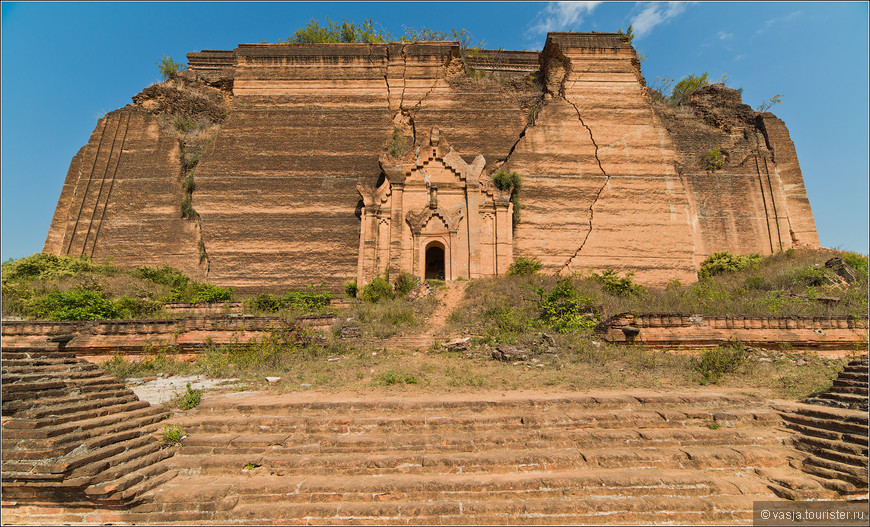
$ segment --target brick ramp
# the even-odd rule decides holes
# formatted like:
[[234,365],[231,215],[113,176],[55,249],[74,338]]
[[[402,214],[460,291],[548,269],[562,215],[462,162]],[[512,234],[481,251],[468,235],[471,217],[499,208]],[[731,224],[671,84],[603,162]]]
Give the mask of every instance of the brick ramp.
[[726,393],[663,394],[659,393],[548,394],[505,393],[400,397],[293,394],[269,397],[257,394],[236,393],[206,397],[198,408],[171,418],[186,434],[184,445],[169,462],[179,475],[143,494],[143,503],[113,514],[67,516],[67,521],[192,524],[326,523],[433,524],[551,523],[564,524],[634,523],[729,524],[751,522],[752,501],[795,498],[832,499],[839,495],[814,476],[794,468],[807,454],[791,447],[791,433],[782,426],[781,416],[761,399]]
[[138,502],[143,492],[167,480],[174,475],[163,461],[173,453],[162,447],[159,439],[152,437],[167,412],[138,399],[133,392],[93,364],[77,358],[71,352],[37,348],[2,352],[2,485],[4,510],[15,506],[38,505],[115,508],[127,507]]

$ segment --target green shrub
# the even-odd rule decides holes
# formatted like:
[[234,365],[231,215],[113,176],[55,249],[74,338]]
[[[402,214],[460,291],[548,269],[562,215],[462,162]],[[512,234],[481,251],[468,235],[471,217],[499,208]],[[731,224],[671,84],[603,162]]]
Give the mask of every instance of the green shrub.
[[844,262],[860,274],[864,275],[866,278],[868,275],[868,257],[857,253],[850,252],[846,252],[841,255]]
[[829,277],[824,268],[817,268],[810,266],[795,269],[787,275],[787,279],[793,286],[816,287],[824,285],[833,281]]
[[765,279],[761,276],[751,276],[746,278],[744,282],[744,288],[748,290],[769,290],[770,286]]
[[615,296],[627,297],[636,296],[642,297],[646,294],[646,290],[641,285],[633,283],[633,272],[628,272],[625,277],[619,277],[617,273],[613,270],[605,270],[600,275],[592,272],[591,277],[600,283],[603,289],[607,292]]
[[351,298],[356,298],[358,291],[358,285],[356,279],[346,282],[344,288],[347,295]]
[[12,280],[23,279],[46,279],[70,277],[80,273],[91,272],[106,275],[112,275],[121,271],[112,264],[98,264],[86,257],[79,257],[46,253],[37,253],[30,256],[5,262],[2,266],[2,279],[4,283]]
[[196,129],[199,125],[198,121],[192,117],[178,116],[173,121],[173,125],[176,131],[181,133],[185,133],[190,132]]
[[[498,336],[503,339],[508,335],[516,335],[524,333],[531,330],[531,321],[520,311],[509,305],[497,305],[488,309],[484,312],[483,319],[490,321],[495,322]],[[496,336],[495,332],[490,332],[490,336]]]
[[395,158],[399,158],[406,152],[407,148],[406,141],[399,128],[395,126],[392,135],[386,146],[386,150],[391,157]]
[[193,177],[193,173],[191,170],[187,175],[182,182],[182,186],[185,192],[189,194],[195,191],[196,187],[195,181]]
[[308,310],[314,310],[323,308],[329,306],[332,298],[331,292],[325,291],[318,291],[318,287],[323,287],[324,283],[317,286],[308,285],[304,291],[287,292],[283,300],[286,306],[299,309]]
[[193,281],[189,281],[181,285],[175,287],[161,299],[164,302],[222,302],[231,301],[235,298],[232,292],[232,288],[224,288],[206,283]]
[[201,400],[202,390],[193,390],[190,383],[186,383],[186,393],[180,395],[178,402],[179,408],[183,410],[189,410],[199,405]]
[[714,276],[723,274],[736,272],[744,269],[756,267],[762,258],[759,254],[753,253],[747,256],[736,255],[726,251],[712,253],[702,264],[698,272],[699,279],[705,279]]
[[542,269],[542,262],[535,258],[517,257],[508,269],[507,274],[513,276],[528,276],[536,274]]
[[180,208],[182,218],[193,220],[199,217],[198,213],[195,210],[192,206],[192,198],[190,194],[186,193],[181,203]]
[[277,42],[287,44],[314,43],[381,43],[391,41],[389,34],[382,28],[378,29],[371,18],[365,19],[362,23],[358,24],[343,19],[340,23],[330,20],[327,16],[325,25],[321,26],[319,21],[313,19],[303,28],[297,29],[292,36]]
[[164,266],[157,268],[143,266],[137,268],[132,272],[133,276],[147,280],[157,284],[168,286],[174,288],[186,285],[191,279],[178,269],[168,266]]
[[699,76],[691,74],[679,81],[674,88],[670,98],[671,102],[676,105],[682,105],[687,102],[692,94],[701,88],[710,84],[708,80],[708,73],[706,72]]
[[402,271],[397,278],[394,287],[394,292],[396,297],[402,297],[406,295],[417,285],[418,281],[416,278],[406,271]]
[[45,320],[105,320],[118,318],[119,313],[114,304],[101,293],[76,288],[65,291],[50,291],[43,296],[38,297],[27,303],[26,309],[29,316]]
[[714,171],[718,170],[724,167],[724,156],[718,147],[711,149],[705,154],[704,160],[707,170]]
[[247,299],[244,303],[245,306],[248,310],[259,313],[278,313],[284,306],[283,301],[273,294],[265,293],[261,293]]
[[593,328],[599,320],[597,310],[594,305],[594,300],[579,293],[570,280],[565,278],[560,280],[552,290],[547,291],[543,288],[538,288],[537,292],[539,296],[538,306],[540,310],[540,319],[546,324],[561,333]]
[[161,302],[145,299],[132,297],[128,295],[123,295],[113,303],[119,318],[125,319],[144,318],[153,318],[162,312],[163,306]]
[[378,302],[385,299],[391,299],[395,298],[395,293],[393,287],[388,280],[378,275],[369,283],[364,287],[361,297],[364,302]]
[[735,371],[745,360],[747,356],[747,352],[742,344],[735,342],[702,351],[700,356],[692,359],[692,368],[700,377],[700,384],[704,385],[717,383],[723,378],[725,374]]
[[756,111],[761,112],[765,112],[769,110],[773,106],[782,103],[783,94],[777,94],[767,100],[763,100],[760,105],[756,106]]
[[175,62],[169,55],[163,55],[160,62],[154,63],[158,65],[159,71],[164,81],[168,79],[177,73],[186,69],[186,66],[182,63]]
[[182,159],[183,166],[186,171],[192,170],[198,163],[201,158],[203,146],[191,147],[184,145]]
[[504,191],[512,188],[515,189],[519,188],[521,184],[521,178],[516,172],[509,172],[503,169],[500,169],[494,173],[492,177],[493,182],[498,189]]

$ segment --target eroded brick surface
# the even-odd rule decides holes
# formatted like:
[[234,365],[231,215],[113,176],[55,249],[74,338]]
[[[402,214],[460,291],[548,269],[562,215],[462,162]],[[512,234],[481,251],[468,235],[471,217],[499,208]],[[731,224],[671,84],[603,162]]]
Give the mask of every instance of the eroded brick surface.
[[[73,159],[44,247],[49,252],[113,258],[118,265],[173,265],[196,277],[245,292],[321,283],[337,290],[357,275],[367,280],[388,264],[377,259],[387,252],[390,266],[423,275],[413,256],[416,243],[404,213],[425,206],[423,202],[386,210],[369,226],[356,187],[378,188],[384,175],[379,157],[391,148],[395,132],[408,156],[427,146],[431,130],[438,129],[467,163],[480,154],[485,167],[466,183],[473,189],[501,167],[519,173],[523,182],[520,221],[513,227],[495,207],[491,217],[471,201],[456,225],[443,225],[446,266],[460,276],[501,272],[513,256],[539,257],[548,273],[607,268],[635,271],[639,282],[660,286],[670,280],[693,281],[698,264],[713,251],[769,253],[794,246],[819,246],[796,154],[784,124],[770,113],[758,113],[741,103],[739,94],[718,84],[699,91],[686,106],[676,110],[654,103],[627,37],[617,34],[550,33],[541,53],[484,51],[467,64],[497,77],[472,78],[466,72],[454,42],[319,45],[242,44],[234,50],[190,53],[190,71],[167,84],[146,89],[130,105],[101,119],[88,144]],[[181,149],[173,131],[160,120],[161,112],[221,123],[196,166],[195,222],[181,218],[182,184]],[[723,167],[710,170],[703,159],[715,147],[723,153]]]

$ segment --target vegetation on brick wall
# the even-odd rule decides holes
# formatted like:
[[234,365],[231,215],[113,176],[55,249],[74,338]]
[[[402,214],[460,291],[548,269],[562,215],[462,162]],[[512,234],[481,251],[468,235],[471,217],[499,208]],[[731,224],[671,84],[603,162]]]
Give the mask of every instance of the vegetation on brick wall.
[[349,22],[345,18],[340,22],[334,21],[326,16],[325,23],[312,18],[304,27],[296,29],[291,36],[278,40],[278,44],[337,43],[367,43],[371,44],[399,42],[443,41],[458,41],[460,50],[460,58],[468,75],[473,78],[482,78],[486,73],[474,69],[467,62],[467,57],[480,51],[484,45],[482,41],[474,42],[474,38],[466,29],[454,28],[447,31],[434,30],[426,27],[419,28],[404,26],[402,36],[393,36],[379,24],[368,18],[359,23]]
[[391,138],[388,141],[385,147],[386,152],[390,157],[399,158],[408,151],[407,141],[398,127],[394,127]]
[[164,81],[167,80],[177,73],[186,69],[186,66],[182,63],[175,62],[170,55],[162,55],[160,61],[155,63],[158,67],[160,73]]
[[292,36],[277,41],[282,44],[325,43],[382,43],[392,41],[390,36],[380,25],[376,25],[371,18],[366,19],[361,23],[348,22],[345,18],[340,22],[333,21],[327,17],[325,23],[321,25],[319,21],[312,18],[305,27],[295,30]]
[[704,161],[707,171],[715,171],[720,169],[724,167],[725,158],[723,154],[717,146],[716,148],[710,149],[704,156]]
[[760,112],[764,112],[768,111],[772,107],[782,103],[783,94],[777,94],[772,97],[766,100],[764,100],[756,107],[756,111]]
[[515,172],[510,172],[503,169],[499,169],[493,174],[492,179],[495,186],[500,190],[504,191],[511,190],[511,196],[510,200],[513,205],[513,211],[512,222],[515,227],[519,223],[521,214],[520,210],[526,207],[520,203],[520,192],[522,184],[521,177]]

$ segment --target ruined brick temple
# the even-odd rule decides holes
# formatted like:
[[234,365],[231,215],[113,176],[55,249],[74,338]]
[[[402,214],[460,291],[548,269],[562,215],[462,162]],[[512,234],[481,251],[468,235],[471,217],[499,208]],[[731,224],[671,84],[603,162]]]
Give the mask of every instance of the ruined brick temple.
[[[462,54],[457,42],[366,44],[242,44],[234,50],[188,53],[189,70],[132,98],[134,103],[102,117],[88,143],[73,157],[45,244],[45,252],[108,258],[123,266],[171,264],[200,279],[246,291],[299,288],[322,281],[336,289],[355,277],[362,283],[387,270],[448,279],[503,274],[516,256],[536,257],[550,273],[607,268],[635,272],[639,281],[656,286],[674,278],[691,282],[701,261],[714,251],[767,254],[796,245],[818,247],[818,237],[794,147],[783,121],[742,104],[738,92],[717,84],[698,90],[684,107],[673,108],[656,102],[642,77],[636,53],[624,35],[612,33],[550,33],[542,51],[482,51]],[[520,218],[513,222],[512,188],[497,189],[491,178],[498,169],[516,172],[523,182],[516,198]],[[198,124],[193,133],[171,125],[179,117]],[[718,148],[723,165],[710,166],[709,153]],[[196,211],[182,218],[183,200]]]

